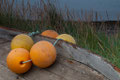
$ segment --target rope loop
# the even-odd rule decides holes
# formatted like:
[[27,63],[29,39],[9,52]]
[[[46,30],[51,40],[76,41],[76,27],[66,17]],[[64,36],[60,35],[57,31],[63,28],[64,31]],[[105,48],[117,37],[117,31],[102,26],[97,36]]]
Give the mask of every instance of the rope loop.
[[[31,62],[33,60],[32,59],[22,62],[23,64],[26,63]],[[63,40],[61,39],[57,39],[53,44],[53,46],[55,46],[59,40]],[[32,32],[32,34],[33,34],[33,33]]]

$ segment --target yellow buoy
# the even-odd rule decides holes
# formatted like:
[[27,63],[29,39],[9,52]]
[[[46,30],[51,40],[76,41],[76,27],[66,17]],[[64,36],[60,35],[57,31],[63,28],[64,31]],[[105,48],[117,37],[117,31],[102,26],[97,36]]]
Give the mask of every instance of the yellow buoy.
[[66,34],[62,34],[58,36],[57,35],[57,39],[61,39],[68,42],[75,44],[76,44],[76,42],[74,38],[70,35]]
[[32,46],[34,43],[32,39],[32,38],[27,35],[23,34],[18,34],[20,35],[15,36],[12,41],[11,44],[11,49],[19,48],[23,48],[29,50],[30,50]]

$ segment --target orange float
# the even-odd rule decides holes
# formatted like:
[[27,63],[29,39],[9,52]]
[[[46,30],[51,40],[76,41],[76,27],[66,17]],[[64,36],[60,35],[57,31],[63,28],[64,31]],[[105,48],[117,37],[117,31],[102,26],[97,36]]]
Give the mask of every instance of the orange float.
[[56,31],[52,30],[47,30],[43,32],[42,31],[41,35],[53,38],[55,38],[59,35],[58,34]]
[[46,68],[53,64],[55,62],[56,58],[56,49],[55,48],[50,42],[46,41],[40,41],[35,44],[33,46],[30,51],[30,56],[32,60],[33,64],[41,68]]
[[19,74],[27,72],[31,67],[32,63],[31,62],[25,63],[21,63],[28,60],[30,60],[30,56],[28,51],[25,49],[21,48],[17,48],[12,50],[11,50],[7,57],[7,65],[10,70],[14,72]]

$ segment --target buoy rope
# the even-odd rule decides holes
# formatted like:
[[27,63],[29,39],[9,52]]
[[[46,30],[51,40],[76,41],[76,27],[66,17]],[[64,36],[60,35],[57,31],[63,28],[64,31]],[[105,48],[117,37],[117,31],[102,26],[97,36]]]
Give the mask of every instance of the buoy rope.
[[53,44],[53,46],[55,46],[59,40],[63,40],[61,39],[57,39]]
[[38,30],[35,32],[28,33],[29,36],[32,36],[36,34],[39,34],[40,32]]
[[30,60],[22,62],[23,64],[29,62],[33,61],[32,60],[31,58]]
[[[21,62],[24,64],[25,63],[31,62],[33,60],[31,59],[29,60]],[[53,44],[53,46],[55,46],[59,40],[63,40],[61,39],[57,39]]]
[[[30,37],[36,34],[37,34],[41,33],[37,30],[36,32],[32,32],[28,33],[28,37],[29,35]],[[22,64],[27,63],[32,61],[32,59],[25,61],[22,62]]]

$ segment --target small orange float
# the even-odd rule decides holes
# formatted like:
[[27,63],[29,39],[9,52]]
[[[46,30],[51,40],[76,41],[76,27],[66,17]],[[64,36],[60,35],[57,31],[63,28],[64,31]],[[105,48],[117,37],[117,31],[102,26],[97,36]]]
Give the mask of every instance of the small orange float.
[[21,63],[28,60],[30,60],[30,56],[28,51],[25,49],[21,48],[17,48],[12,50],[11,50],[7,57],[7,65],[10,70],[14,72],[19,74],[27,72],[31,67],[32,63],[31,62],[25,63]]
[[53,38],[55,38],[59,35],[58,34],[56,31],[52,30],[47,30],[43,32],[42,31],[41,35]]

